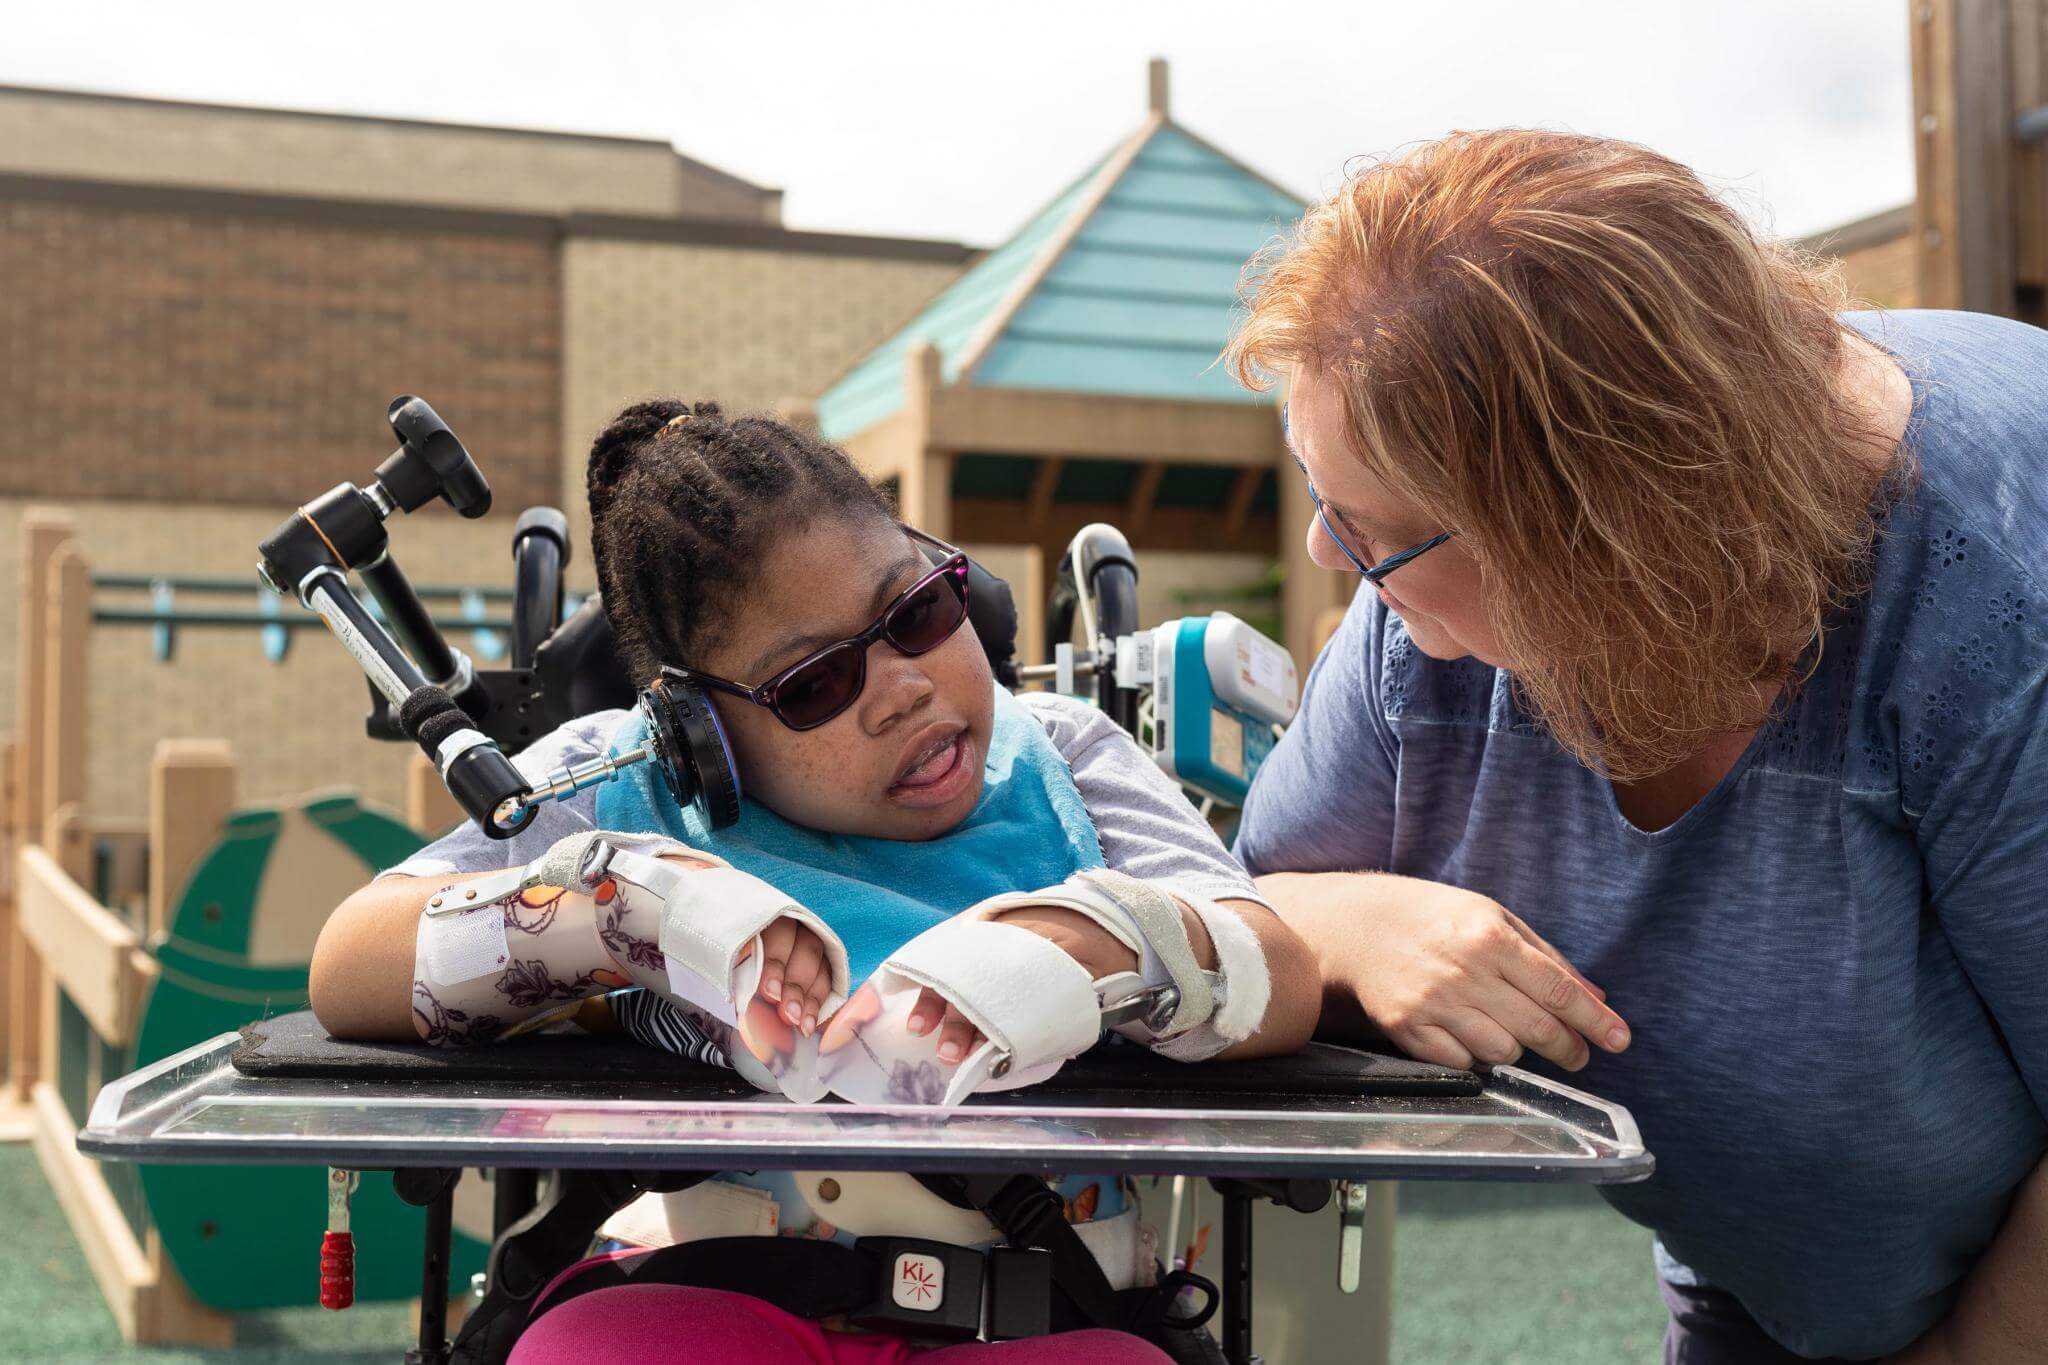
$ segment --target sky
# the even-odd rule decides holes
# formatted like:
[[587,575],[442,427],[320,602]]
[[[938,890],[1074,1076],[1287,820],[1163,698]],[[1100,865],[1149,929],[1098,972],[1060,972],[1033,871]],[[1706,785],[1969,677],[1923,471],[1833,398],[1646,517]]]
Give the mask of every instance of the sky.
[[1768,231],[1803,236],[1909,201],[1913,195],[1906,0],[1234,0],[1007,0],[816,0],[528,2],[134,0],[6,0],[0,7],[0,83],[661,138],[691,156],[785,192],[784,222],[798,228],[956,239],[983,246],[1000,240],[1143,118],[1148,57],[1170,60],[1174,118],[1304,197],[1334,190],[1347,163],[1460,128],[1526,124],[1636,139],[1695,167]]

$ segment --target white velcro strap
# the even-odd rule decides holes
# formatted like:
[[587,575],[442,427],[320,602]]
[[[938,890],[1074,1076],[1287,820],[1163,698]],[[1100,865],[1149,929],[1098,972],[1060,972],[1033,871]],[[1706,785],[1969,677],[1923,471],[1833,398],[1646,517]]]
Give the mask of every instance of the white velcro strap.
[[[1077,874],[1057,886],[1034,892],[1008,893],[980,902],[966,913],[989,920],[1013,910],[1040,907],[1067,908],[1088,916],[1140,957],[1144,986],[1172,984],[1178,998],[1171,1015],[1156,1033],[1140,1025],[1124,1025],[1119,1031],[1143,1043],[1180,1036],[1205,1025],[1219,1005],[1221,976],[1204,971],[1195,957],[1178,901],[1144,881],[1105,869],[1095,869]],[[1096,982],[1104,1008],[1120,1003],[1105,990],[1110,981]]]
[[891,956],[882,969],[939,993],[980,1031],[987,1041],[958,1067],[941,1102],[952,1105],[990,1078],[1055,1066],[1090,1049],[1100,1036],[1100,1011],[1094,984],[1073,957],[1043,937],[1023,928],[958,916],[921,933]]
[[539,858],[528,864],[525,870],[527,883],[588,890],[591,884],[585,879],[584,870],[590,858],[591,846],[601,842],[613,851],[629,851],[641,857],[656,858],[671,854],[680,854],[709,865],[724,865],[724,860],[691,848],[665,836],[589,830],[567,836],[557,841]]
[[1204,971],[1195,957],[1179,902],[1144,881],[1103,867],[1078,873],[1080,879],[1112,896],[1120,908],[1134,919],[1147,947],[1155,954],[1181,996],[1179,1004],[1168,1024],[1157,1036],[1163,1039],[1178,1036],[1206,1023],[1216,1009],[1216,994],[1210,974]]
[[1204,1061],[1252,1035],[1261,1025],[1270,1002],[1271,982],[1263,947],[1251,926],[1238,913],[1209,899],[1191,896],[1184,898],[1208,932],[1217,957],[1219,977],[1224,984],[1220,1000],[1211,1016],[1200,1026],[1154,1045],[1155,1051],[1180,1061]]

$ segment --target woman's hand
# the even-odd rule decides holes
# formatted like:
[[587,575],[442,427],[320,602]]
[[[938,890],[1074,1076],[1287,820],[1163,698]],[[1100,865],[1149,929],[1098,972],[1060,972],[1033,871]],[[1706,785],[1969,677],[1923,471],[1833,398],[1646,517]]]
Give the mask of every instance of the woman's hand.
[[1327,1007],[1351,1002],[1390,1040],[1418,1059],[1454,1067],[1513,1063],[1526,1048],[1571,1071],[1586,1065],[1589,1042],[1613,1053],[1629,1046],[1628,1025],[1604,1003],[1603,993],[1519,918],[1490,898],[1447,885],[1384,874],[1273,874],[1257,879],[1261,890],[1319,956]]

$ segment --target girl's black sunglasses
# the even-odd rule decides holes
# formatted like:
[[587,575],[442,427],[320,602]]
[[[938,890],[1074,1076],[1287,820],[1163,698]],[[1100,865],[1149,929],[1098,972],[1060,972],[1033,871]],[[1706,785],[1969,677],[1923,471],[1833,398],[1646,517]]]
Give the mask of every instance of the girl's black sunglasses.
[[927,654],[950,638],[968,618],[970,565],[964,552],[911,528],[904,528],[914,539],[947,555],[928,573],[896,597],[868,627],[855,636],[824,646],[759,686],[750,687],[687,668],[673,670],[689,682],[731,695],[765,708],[790,730],[803,731],[828,723],[853,704],[864,689],[867,651],[881,640],[906,656]]

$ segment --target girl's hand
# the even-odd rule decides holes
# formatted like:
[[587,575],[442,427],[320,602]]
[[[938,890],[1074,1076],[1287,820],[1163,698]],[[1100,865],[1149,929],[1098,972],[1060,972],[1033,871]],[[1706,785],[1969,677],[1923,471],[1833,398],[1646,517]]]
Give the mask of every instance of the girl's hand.
[[762,934],[763,967],[756,994],[771,1005],[782,1022],[809,1036],[816,1030],[819,1014],[832,990],[832,971],[821,940],[814,932],[792,919],[785,918],[774,921]]
[[1488,897],[1447,885],[1386,874],[1280,874],[1259,878],[1260,888],[1319,955],[1328,1004],[1350,996],[1378,1029],[1412,1056],[1449,1067],[1513,1063],[1526,1048],[1572,1071],[1589,1060],[1588,1042],[1610,1052],[1622,1052],[1631,1040],[1626,1022],[1604,1004],[1605,994],[1519,918]]
[[[1091,918],[1078,912],[1056,907],[1025,907],[999,915],[998,921],[1035,932],[1068,953],[1094,979],[1138,968],[1137,956]],[[961,1060],[983,1041],[983,1036],[966,1017],[930,988],[923,989],[906,1025],[914,1035],[923,1036],[937,1030],[939,1059],[949,1064]]]

